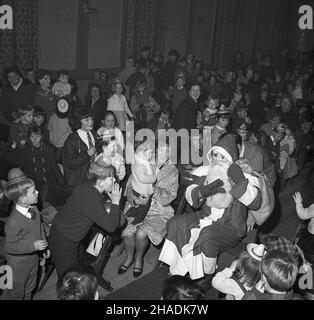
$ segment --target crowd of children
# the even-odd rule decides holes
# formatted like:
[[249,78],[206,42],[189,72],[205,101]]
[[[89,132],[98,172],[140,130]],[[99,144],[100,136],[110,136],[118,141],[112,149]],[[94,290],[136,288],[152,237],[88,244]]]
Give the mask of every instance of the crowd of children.
[[[47,249],[48,243],[41,225],[40,215],[36,205],[39,192],[47,185],[55,185],[72,191],[86,182],[90,164],[101,159],[114,168],[116,181],[126,187],[126,209],[124,213],[129,224],[137,225],[143,221],[151,205],[159,168],[155,164],[155,146],[149,140],[134,149],[134,161],[129,168],[126,164],[127,122],[133,120],[135,129],[150,128],[155,134],[161,129],[189,130],[197,129],[199,134],[190,138],[191,147],[203,158],[203,164],[208,166],[208,151],[228,133],[235,135],[239,149],[239,159],[246,161],[251,170],[266,177],[276,194],[283,188],[287,180],[297,176],[314,154],[314,134],[313,127],[314,105],[314,86],[313,55],[287,56],[284,50],[281,56],[279,65],[275,65],[271,56],[257,55],[255,61],[245,63],[245,56],[240,52],[236,53],[232,65],[224,70],[218,70],[196,58],[192,50],[182,57],[175,49],[168,51],[168,62],[159,52],[151,56],[150,48],[144,46],[138,58],[127,56],[125,68],[115,75],[111,87],[108,74],[102,70],[95,70],[93,79],[89,80],[85,106],[81,103],[76,82],[67,70],[58,71],[54,82],[50,71],[26,69],[24,77],[17,67],[9,67],[5,73],[6,86],[1,93],[1,111],[9,127],[10,136],[5,145],[1,144],[3,157],[24,171],[9,177],[1,192],[15,204],[5,229],[7,261],[15,271],[14,288],[6,294],[5,298],[30,299],[35,286],[38,266],[38,253]],[[213,287],[233,300],[299,299],[292,291],[296,282],[300,263],[299,258],[281,248],[270,248],[268,242],[263,244],[250,244],[247,248],[231,266],[217,273],[212,280]],[[65,300],[98,299],[97,283],[91,271],[73,269],[58,281],[58,297]],[[303,250],[305,259],[310,263],[314,263],[314,249],[313,206],[304,209],[301,193],[294,194],[297,215],[303,220],[310,221],[306,229],[299,235],[297,248]],[[190,279],[176,276],[165,283],[164,300],[185,299],[204,299],[204,292]],[[118,269],[119,274],[126,272],[132,263],[131,258]],[[134,277],[141,276],[143,266],[134,268]],[[198,167],[191,157],[186,168]],[[174,286],[185,288],[176,292]]]

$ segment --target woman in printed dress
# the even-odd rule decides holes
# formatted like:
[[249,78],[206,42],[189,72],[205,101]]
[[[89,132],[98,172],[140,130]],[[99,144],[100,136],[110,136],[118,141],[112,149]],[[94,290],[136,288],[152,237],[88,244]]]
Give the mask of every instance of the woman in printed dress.
[[[141,276],[143,269],[143,257],[150,241],[153,245],[158,246],[163,240],[166,234],[166,224],[168,220],[174,216],[174,210],[171,205],[172,201],[177,197],[178,185],[178,171],[176,167],[169,162],[170,149],[167,143],[158,145],[157,160],[158,158],[156,169],[157,179],[155,184],[150,207],[143,221],[135,225],[132,224],[133,218],[128,218],[128,224],[122,235],[123,237],[126,250],[126,257],[119,269],[118,274],[125,273],[135,261],[133,272],[134,277]],[[124,212],[126,213],[132,205],[130,201],[134,196],[132,190],[131,184],[129,184],[126,191],[128,200],[125,207]]]

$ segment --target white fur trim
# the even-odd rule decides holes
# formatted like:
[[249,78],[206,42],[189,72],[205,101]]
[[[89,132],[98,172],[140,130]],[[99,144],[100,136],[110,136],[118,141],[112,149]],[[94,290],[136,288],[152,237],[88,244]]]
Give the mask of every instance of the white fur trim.
[[257,195],[258,191],[258,189],[254,186],[249,183],[245,192],[242,196],[242,197],[238,199],[240,202],[246,206],[248,206],[253,202]]
[[191,236],[188,243],[182,249],[182,257],[179,253],[175,244],[167,239],[166,239],[159,257],[159,260],[171,266],[169,270],[172,275],[180,275],[184,276],[187,272],[190,274],[191,279],[195,280],[204,277],[204,273],[210,270],[216,266],[215,258],[208,258],[203,255],[205,254],[194,255],[193,252],[194,245],[198,238],[202,229],[207,226],[212,225],[212,221],[208,216],[200,221],[201,228],[195,228],[191,229]]
[[207,176],[208,172],[210,168],[210,166],[202,166],[197,168],[191,173],[194,175],[200,177]]
[[195,185],[191,185],[186,189],[185,196],[186,200],[190,206],[193,206],[193,200],[191,194],[192,196],[192,193],[193,189],[197,187],[199,185],[193,184]]
[[203,253],[201,254],[204,266],[204,273],[207,274],[214,274],[216,270],[217,264],[217,258],[210,258],[206,257]]
[[159,260],[165,263],[170,266],[169,272],[173,275],[179,275],[183,276],[189,271],[177,249],[176,245],[172,242],[167,239],[165,241],[159,257]]

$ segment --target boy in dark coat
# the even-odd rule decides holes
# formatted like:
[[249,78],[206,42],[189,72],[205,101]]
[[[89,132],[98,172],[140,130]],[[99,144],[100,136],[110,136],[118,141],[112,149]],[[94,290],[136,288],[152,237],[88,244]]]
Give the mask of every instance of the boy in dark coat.
[[[30,300],[32,297],[32,292],[36,285],[39,258],[37,253],[46,249],[48,245],[41,222],[40,214],[36,206],[32,206],[37,203],[38,195],[34,182],[23,175],[10,178],[5,188],[5,193],[6,197],[14,202],[15,206],[5,226],[5,247],[7,263],[12,269],[13,279],[13,283],[4,294],[4,299],[13,300]],[[44,256],[46,259],[51,255],[48,250]]]
[[43,142],[43,133],[41,127],[35,126],[29,130],[28,135],[30,142],[21,152],[23,166],[26,174],[35,181],[39,189],[46,183],[57,185],[64,185],[64,179],[58,166],[56,158],[54,151],[51,146]]

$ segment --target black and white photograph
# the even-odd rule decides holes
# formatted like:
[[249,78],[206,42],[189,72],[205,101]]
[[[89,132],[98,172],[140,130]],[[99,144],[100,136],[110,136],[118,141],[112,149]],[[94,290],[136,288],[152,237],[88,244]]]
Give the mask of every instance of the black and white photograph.
[[151,316],[209,316],[214,303],[223,300],[314,300],[314,33],[313,28],[314,0],[0,0],[0,302],[16,300],[99,300],[103,316],[137,318]]

